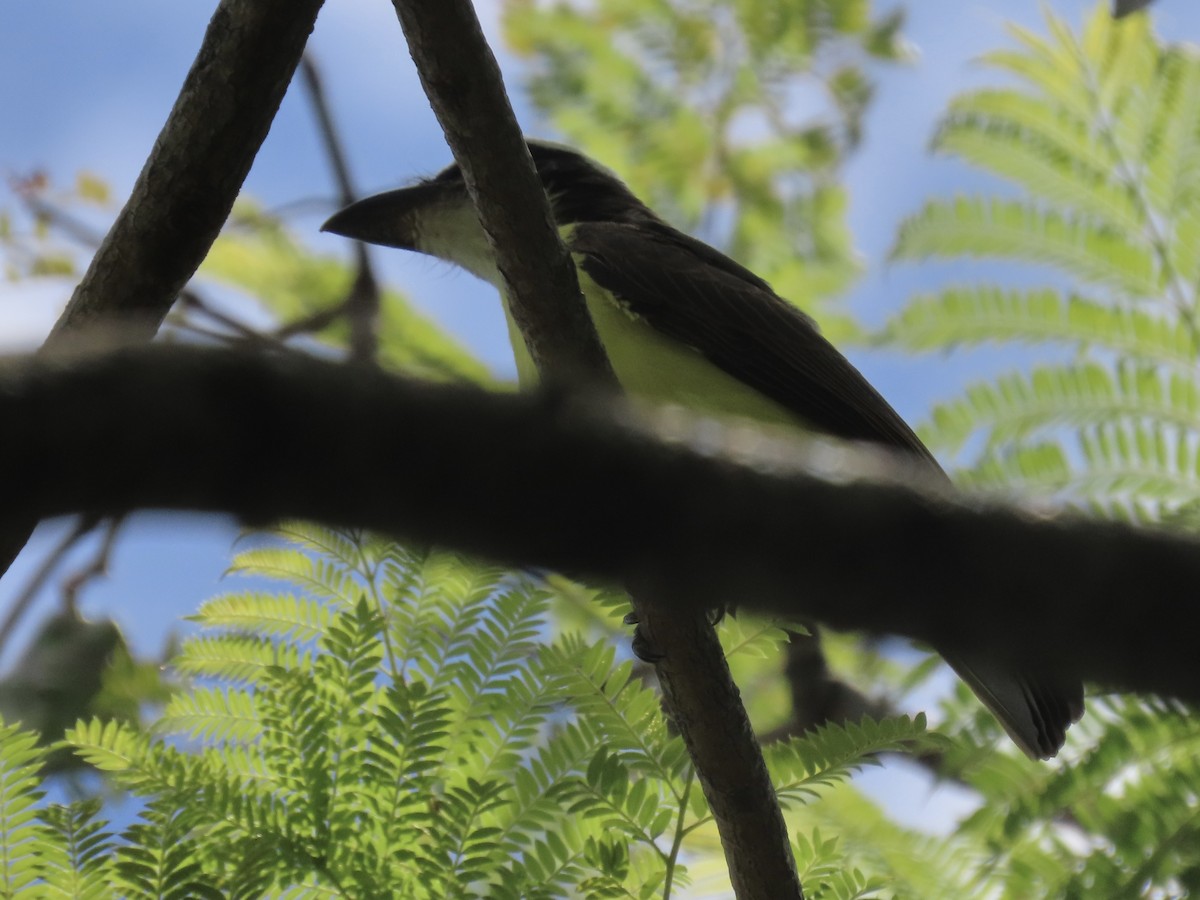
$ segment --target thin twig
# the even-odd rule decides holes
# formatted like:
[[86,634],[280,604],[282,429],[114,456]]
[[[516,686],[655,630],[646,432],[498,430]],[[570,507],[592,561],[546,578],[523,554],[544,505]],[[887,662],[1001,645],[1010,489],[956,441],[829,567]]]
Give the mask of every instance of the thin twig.
[[[347,316],[350,326],[350,356],[353,361],[366,362],[375,360],[378,350],[377,326],[381,300],[381,295],[366,244],[355,242],[355,276],[345,303],[340,308]],[[317,119],[325,150],[337,183],[341,204],[348,205],[357,199],[343,146],[333,121],[332,112],[326,99],[318,69],[309,54],[302,59],[301,70]]]
[[[274,335],[257,330],[215,308],[192,288],[185,288],[179,295],[180,305],[187,309],[192,309],[230,330],[236,338],[251,346],[278,352],[296,352],[296,350]],[[198,325],[195,330],[200,330]]]
[[25,586],[13,600],[0,628],[0,655],[11,637],[17,625],[53,572],[58,566],[72,547],[83,537],[95,528],[101,519],[100,515],[86,514],[79,517],[74,527],[64,535],[57,545],[48,553]]
[[123,515],[113,516],[107,523],[104,535],[95,555],[89,563],[63,582],[62,587],[62,606],[68,611],[76,613],[78,595],[84,586],[94,580],[107,575],[111,558],[116,542],[117,537],[125,520]]
[[344,315],[349,302],[348,298],[333,307],[313,312],[289,323],[285,323],[274,330],[273,334],[277,339],[284,340],[296,336],[314,334],[328,327]]
[[103,234],[49,201],[40,195],[39,189],[28,186],[27,181],[18,182],[14,179],[9,181],[13,191],[25,205],[27,210],[36,218],[41,219],[88,249],[95,250],[103,241]]

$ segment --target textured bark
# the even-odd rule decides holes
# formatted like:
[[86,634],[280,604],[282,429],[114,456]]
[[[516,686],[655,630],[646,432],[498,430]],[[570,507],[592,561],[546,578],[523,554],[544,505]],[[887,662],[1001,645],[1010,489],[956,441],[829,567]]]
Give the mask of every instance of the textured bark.
[[392,0],[423,85],[476,206],[483,227],[493,244],[498,268],[507,285],[511,309],[544,382],[613,384],[612,370],[588,315],[572,261],[557,233],[547,201],[505,91],[499,69],[469,0]]
[[47,346],[54,347],[67,334],[100,319],[119,318],[127,332],[149,339],[157,330],[181,289],[194,274],[224,223],[293,76],[322,0],[222,0],[214,13],[194,63],[130,195],[53,331]]

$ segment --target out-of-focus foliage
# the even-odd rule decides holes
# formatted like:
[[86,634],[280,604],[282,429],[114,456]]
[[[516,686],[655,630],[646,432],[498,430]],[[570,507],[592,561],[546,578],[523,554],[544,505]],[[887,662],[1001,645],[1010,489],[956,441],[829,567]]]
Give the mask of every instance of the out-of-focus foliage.
[[1194,710],[1178,704],[1141,698],[1106,696],[1090,698],[1087,715],[1074,726],[1065,764],[1043,765],[1018,756],[990,752],[998,730],[992,721],[974,714],[971,701],[961,692],[947,708],[950,720],[964,724],[946,760],[947,771],[955,771],[982,795],[984,803],[960,828],[960,835],[987,849],[990,868],[1003,875],[1003,889],[993,895],[1008,900],[1030,897],[1170,898],[1192,896],[1200,886],[1200,825],[1197,821],[1197,793],[1200,786],[1200,723]]
[[[265,306],[283,323],[309,319],[343,303],[356,275],[342,258],[315,254],[298,240],[285,223],[244,201],[237,208],[200,269],[199,275],[235,287]],[[414,376],[443,380],[448,378],[484,382],[488,381],[487,370],[451,337],[393,289],[382,289],[376,327],[381,363]],[[334,347],[345,347],[350,333],[346,316],[337,316],[311,334]]]
[[[303,352],[342,353],[350,331],[344,314],[323,315],[342,306],[356,275],[350,266],[336,258],[317,255],[302,245],[280,219],[243,200],[169,320],[165,334],[174,339],[218,340],[279,349],[290,340],[282,336],[274,346],[264,342],[274,327],[310,321],[288,345]],[[162,658],[133,658],[112,621],[86,622],[71,612],[49,616],[26,650],[0,680],[0,716],[38,733],[43,746],[60,740],[65,729],[81,718],[94,716],[135,726],[144,713],[166,701],[171,686],[162,679]],[[81,172],[71,185],[57,186],[43,173],[10,183],[18,208],[0,211],[0,259],[10,281],[54,285],[66,299],[115,210],[108,186],[97,176]],[[489,382],[485,367],[395,291],[383,288],[376,327],[380,363],[418,377]],[[79,758],[57,750],[46,757],[43,774],[72,772],[84,766]],[[230,300],[230,288],[249,298],[250,304]],[[188,304],[187,297],[202,298],[203,310]],[[205,311],[211,309],[230,318],[224,322]],[[265,315],[274,317],[275,324],[262,324]]]
[[[877,17],[867,0],[733,0],[599,0],[585,3],[556,0],[505,0],[504,19],[509,46],[530,60],[530,96],[556,129],[570,141],[614,169],[649,204],[680,227],[698,233],[768,280],[781,295],[808,308],[845,290],[860,269],[845,221],[846,193],[840,182],[841,165],[862,137],[863,114],[873,94],[867,63],[904,60],[908,51],[900,35],[901,9]],[[857,333],[851,319],[825,308],[819,318],[834,341]]]
[[[138,662],[132,657],[116,624],[110,620],[86,621],[73,611],[55,613],[46,619],[25,650],[0,683],[0,717],[37,733],[42,747],[60,741],[66,729],[81,718],[93,716],[135,724],[139,721],[142,705],[165,702],[169,689],[160,679],[157,661]],[[46,757],[43,775],[79,769],[81,762],[70,754],[59,750]]]
[[988,54],[983,61],[1009,75],[1014,85],[972,92],[956,98],[936,137],[935,147],[1010,180],[1022,190],[1017,197],[976,197],[932,202],[903,225],[894,252],[900,260],[958,256],[1002,257],[1052,266],[1051,286],[1017,290],[994,284],[964,284],[912,300],[888,326],[887,339],[918,351],[1002,341],[1042,345],[1062,360],[970,386],[961,397],[938,406],[923,435],[934,449],[958,457],[963,484],[1055,495],[1112,514],[1160,522],[1186,513],[1200,502],[1200,391],[1196,306],[1200,269],[1200,54],[1191,46],[1165,46],[1155,39],[1145,14],[1114,23],[1104,8],[1096,10],[1079,36],[1048,13],[1049,38],[1013,28],[1017,48]]
[[[1019,342],[1051,352],[1059,360],[971,385],[961,396],[938,407],[922,433],[932,447],[960,461],[956,476],[966,486],[1047,495],[1109,515],[1194,529],[1200,507],[1200,388],[1196,310],[1200,267],[1200,51],[1157,41],[1144,14],[1114,23],[1101,5],[1078,34],[1047,11],[1047,37],[1013,27],[1016,48],[990,53],[983,61],[1009,76],[1010,85],[963,94],[952,103],[934,146],[1015,183],[1020,194],[933,201],[903,225],[895,249],[896,258],[997,257],[1049,266],[1048,285],[1020,290],[989,283],[956,285],[937,294],[914,298],[888,326],[886,339],[913,350],[942,350],[991,342]],[[991,751],[1001,733],[962,688],[947,709],[948,729],[959,738],[943,765],[978,790],[985,802],[961,831],[989,848],[990,866],[1004,875],[998,897],[1179,897],[1200,888],[1200,768],[1196,764],[1200,733],[1194,711],[1163,703],[1113,697],[1092,698],[1085,719],[1071,730],[1063,764],[1046,765]]]
[[[310,340],[309,350],[344,351],[349,335],[348,319],[341,311],[357,273],[341,258],[316,254],[302,244],[284,221],[243,199],[184,295],[202,298],[206,305],[269,338],[280,328],[285,339],[293,335]],[[99,244],[104,222],[114,214],[109,190],[98,177],[84,173],[68,188],[56,188],[42,173],[12,184],[23,209],[0,212],[0,257],[9,280],[60,278],[64,296],[71,292],[68,280],[80,276],[89,252]],[[489,382],[487,369],[450,336],[397,292],[382,288],[376,328],[381,364],[418,377]],[[178,304],[169,321],[179,335],[201,335],[226,342],[247,339],[247,334],[183,302]],[[252,300],[257,316],[232,311],[237,305],[210,299],[212,292],[233,289]],[[260,320],[264,312],[276,321],[265,324]],[[263,341],[252,337],[251,343],[262,347]]]
[[[280,590],[241,591],[213,598],[194,617],[204,630],[184,644],[174,666],[192,685],[174,696],[150,736],[115,723],[79,722],[64,744],[146,803],[139,821],[117,835],[97,818],[97,805],[45,806],[33,775],[41,758],[30,736],[11,727],[0,729],[0,859],[12,860],[8,880],[88,883],[91,896],[234,897],[657,897],[688,880],[682,854],[712,823],[681,740],[667,728],[657,692],[642,683],[609,643],[590,643],[574,633],[543,642],[549,592],[526,579],[442,553],[410,549],[367,535],[287,522],[278,531],[287,544],[261,543],[236,557],[233,572],[271,580]],[[782,799],[799,811],[820,810],[826,799],[851,790],[845,778],[883,753],[938,747],[920,719],[896,718],[827,729],[771,746],[767,759]],[[798,831],[796,846],[812,897],[903,896],[889,887],[912,862],[825,834],[816,826]],[[934,896],[951,896],[965,884],[927,865]],[[939,848],[909,835],[910,849],[932,862]]]

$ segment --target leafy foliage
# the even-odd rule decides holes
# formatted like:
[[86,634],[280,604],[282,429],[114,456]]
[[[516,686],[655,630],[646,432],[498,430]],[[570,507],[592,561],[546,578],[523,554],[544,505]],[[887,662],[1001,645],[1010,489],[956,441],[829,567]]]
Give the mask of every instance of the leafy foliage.
[[[236,556],[231,570],[281,587],[232,592],[209,600],[194,617],[202,630],[183,644],[175,664],[193,683],[172,697],[150,734],[118,721],[80,721],[63,744],[144,802],[137,821],[115,834],[98,816],[98,801],[45,807],[36,773],[45,753],[30,734],[5,725],[0,734],[0,855],[9,892],[36,883],[55,896],[202,897],[392,896],[455,897],[660,896],[689,878],[682,856],[687,835],[712,826],[682,743],[667,727],[658,695],[608,641],[591,642],[572,632],[545,642],[549,590],[526,579],[445,553],[401,546],[367,535],[290,521]],[[774,747],[771,757],[783,797],[809,806],[881,751],[931,745],[922,720],[901,719],[830,729]],[[748,653],[781,633],[769,626],[746,624],[727,636],[733,653]],[[877,882],[846,865],[823,896],[851,897]],[[830,860],[831,846],[818,834],[798,840],[809,856]]]
[[[606,0],[596,3],[559,3],[511,0],[505,4],[506,35],[511,46],[532,61],[529,95],[565,137],[622,174],[640,196],[682,228],[696,230],[772,283],[781,295],[805,306],[843,291],[859,270],[845,222],[847,199],[838,177],[842,162],[859,141],[873,87],[863,65],[870,60],[901,61],[908,51],[900,36],[901,11],[875,17],[867,0],[800,0],[783,4],[772,0],[662,0],[652,3]],[[833,310],[823,310],[822,325],[835,338],[855,333],[856,325]],[[798,117],[797,108],[819,111]]]
[[[96,799],[63,806],[43,805],[36,775],[45,753],[30,734],[6,725],[0,731],[0,851],[8,892],[39,883],[51,895],[90,896],[463,896],[656,896],[687,880],[684,838],[713,826],[681,742],[667,727],[657,694],[608,642],[592,643],[573,633],[544,642],[549,591],[523,578],[452,556],[304,523],[283,523],[278,532],[287,544],[261,540],[234,559],[233,571],[280,584],[281,590],[245,590],[212,598],[193,617],[203,630],[182,645],[176,667],[195,682],[174,696],[149,735],[119,721],[79,721],[63,744],[145,802],[138,820],[116,834],[99,818]],[[808,808],[880,751],[930,745],[922,720],[901,719],[832,728],[774,747],[771,757],[782,795]],[[877,866],[854,871],[854,845],[836,847],[818,833],[796,842],[812,866],[836,857],[840,867],[823,896],[857,896],[878,886]],[[776,632],[764,625],[734,629],[730,646],[742,653]]]
[[[988,54],[983,61],[1007,74],[1016,85],[967,93],[955,99],[937,134],[934,146],[1017,184],[1019,197],[934,200],[902,226],[894,252],[898,259],[965,256],[1006,258],[1053,268],[1051,286],[1012,291],[992,284],[962,285],[912,300],[888,326],[887,339],[921,351],[1017,340],[1053,352],[1058,360],[975,384],[937,408],[922,433],[932,446],[957,457],[962,484],[1045,494],[1110,515],[1194,529],[1200,489],[1200,388],[1195,314],[1200,272],[1196,250],[1200,213],[1200,55],[1191,47],[1165,45],[1155,38],[1145,15],[1114,23],[1101,5],[1078,35],[1047,11],[1048,37],[1013,28],[1017,48]],[[1090,701],[1088,716],[1073,729],[1064,765],[1046,766],[990,751],[1000,733],[962,689],[946,710],[950,731],[960,738],[947,752],[943,766],[976,788],[985,800],[960,834],[987,848],[989,860],[976,889],[1000,897],[1182,896],[1200,884],[1200,819],[1197,815],[1196,725],[1193,712],[1160,702],[1104,697]]]
[[[345,350],[349,339],[348,317],[341,312],[359,274],[342,260],[317,254],[299,242],[285,221],[248,200],[241,200],[169,319],[175,333],[228,343],[248,339],[253,346],[276,346],[304,336],[327,352]],[[38,280],[61,284],[64,295],[70,292],[70,279],[78,276],[87,252],[99,244],[104,221],[114,213],[112,198],[104,181],[82,172],[71,186],[60,187],[41,173],[22,180],[11,179],[10,186],[23,207],[15,211],[0,208],[0,261],[9,280]],[[439,380],[458,379],[486,383],[490,380],[485,367],[397,291],[381,290],[380,307],[374,325],[381,363],[416,376]],[[275,322],[250,336],[248,324],[227,316],[209,295],[236,291],[249,297]]]
[[40,836],[37,826],[34,805],[42,796],[37,775],[42,753],[37,749],[37,735],[17,730],[17,726],[0,724],[0,892],[5,896],[14,896],[32,883],[38,875],[34,866],[37,841]]
[[[684,754],[641,670],[607,642],[548,621],[547,608],[581,610],[573,624],[610,632],[621,597],[549,579],[543,584],[445,554],[297,522],[279,528],[287,546],[263,542],[240,554],[232,569],[278,585],[214,597],[195,617],[201,628],[174,663],[188,683],[148,735],[120,721],[79,721],[65,745],[145,803],[135,824],[110,827],[94,801],[47,805],[36,778],[48,758],[31,734],[0,724],[0,894],[136,897],[383,896],[439,897],[664,896],[682,882],[716,892],[726,889],[712,821]],[[937,410],[925,433],[935,446],[962,459],[965,483],[1031,487],[1110,512],[1189,527],[1196,522],[1200,437],[1196,435],[1197,140],[1200,70],[1193,50],[1160,45],[1139,17],[1117,27],[1098,14],[1079,38],[1051,16],[1049,39],[1015,30],[1019,48],[987,57],[1019,85],[959,97],[935,145],[1015,183],[1021,194],[933,203],[904,226],[896,257],[1002,256],[1052,270],[1051,286],[1022,291],[968,284],[915,300],[890,324],[888,338],[917,350],[1020,340],[1062,350],[1054,362],[977,385]],[[898,14],[875,19],[866,0],[556,4],[509,0],[505,16],[510,40],[534,62],[534,99],[563,133],[618,169],[658,208],[732,252],[800,303],[843,289],[856,272],[837,173],[858,140],[872,89],[861,62],[902,57]],[[945,709],[954,743],[930,740],[921,717],[828,726],[765,751],[792,829],[795,858],[810,897],[1180,896],[1200,887],[1195,724],[1189,709],[1102,697],[1076,731],[1064,766],[1043,766],[994,751],[1000,732],[963,690]],[[343,300],[353,273],[301,249],[280,222],[245,204],[210,258],[204,275],[255,296],[286,324],[307,321],[321,343],[342,347],[346,322],[324,314]],[[939,770],[973,787],[983,802],[956,835],[934,839],[896,824],[846,780],[886,752],[931,751]],[[483,378],[478,366],[394,294],[384,298],[380,343],[387,364],[431,377]],[[10,278],[70,274],[75,261],[37,216],[28,235],[0,215],[0,237]],[[773,624],[730,619],[721,636],[734,666],[756,674],[777,663],[783,634]],[[62,202],[106,205],[103,183],[84,176]],[[816,88],[825,117],[795,121],[789,100]],[[883,680],[895,680],[876,658],[833,640],[828,645]],[[780,706],[777,693],[746,689],[753,706]],[[847,320],[833,320],[835,338],[854,330]]]
[[[282,221],[247,202],[241,202],[209,253],[199,274],[244,292],[263,305],[283,323],[318,320],[341,304],[351,292],[355,274],[342,260],[316,254],[299,242]],[[451,338],[396,291],[382,289],[375,329],[379,344],[380,359],[385,365],[417,376],[442,380],[449,378],[486,382],[488,378],[485,368]],[[349,341],[349,327],[346,316],[330,316],[311,333],[324,343],[341,348]]]
[[1017,86],[976,91],[957,97],[940,128],[934,146],[1012,181],[1024,191],[1018,198],[965,198],[932,202],[902,226],[894,252],[898,259],[959,256],[1003,257],[1053,266],[1068,286],[1015,291],[992,285],[961,285],[913,300],[888,326],[886,339],[920,351],[1017,339],[1061,354],[1061,362],[969,387],[961,397],[938,407],[923,434],[934,448],[953,453],[972,448],[962,459],[962,480],[981,487],[1031,489],[1117,514],[1161,521],[1197,500],[1197,333],[1194,319],[1199,271],[1194,250],[1200,222],[1200,126],[1193,114],[1200,101],[1200,56],[1192,48],[1164,46],[1155,39],[1145,15],[1114,23],[1099,6],[1079,36],[1048,12],[1048,39],[1013,27],[1018,48],[988,54],[983,60],[1017,80]]

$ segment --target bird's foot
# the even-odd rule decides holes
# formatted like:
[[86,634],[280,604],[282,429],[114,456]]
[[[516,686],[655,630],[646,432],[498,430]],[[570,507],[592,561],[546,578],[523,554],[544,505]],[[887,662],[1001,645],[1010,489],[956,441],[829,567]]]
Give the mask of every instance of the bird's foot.
[[635,626],[631,646],[632,651],[639,660],[653,664],[665,658],[665,654],[660,651],[642,629],[640,616],[636,611],[632,611],[623,617],[624,624]]

